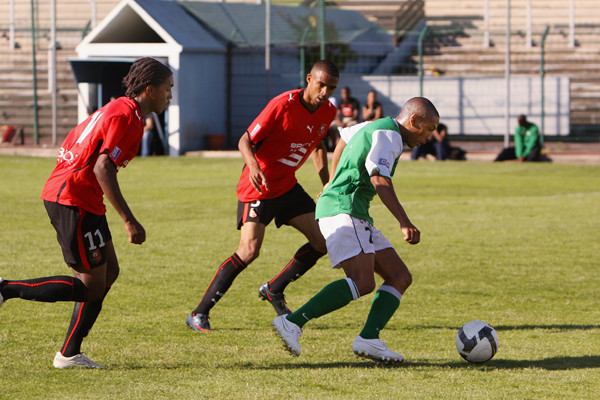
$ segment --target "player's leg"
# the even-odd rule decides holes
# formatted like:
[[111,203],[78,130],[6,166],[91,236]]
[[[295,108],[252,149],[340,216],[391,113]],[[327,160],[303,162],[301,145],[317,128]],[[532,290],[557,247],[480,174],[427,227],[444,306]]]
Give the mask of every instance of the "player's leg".
[[319,259],[327,253],[325,241],[322,235],[315,220],[314,212],[304,214],[300,215],[288,221],[288,224],[300,231],[309,241],[301,246],[281,272],[269,282],[270,289],[275,293],[282,293],[290,282],[297,280],[316,264]]
[[17,298],[45,302],[68,301],[85,301],[87,289],[84,284],[77,278],[70,276],[61,275],[55,276],[38,278],[23,280],[8,280],[2,279],[0,282],[0,296],[1,300],[0,305],[5,301],[12,298]]
[[208,322],[208,316],[210,311],[227,291],[235,279],[247,266],[250,263],[258,257],[263,240],[265,231],[265,224],[258,222],[244,222],[240,229],[241,235],[239,246],[236,252],[222,262],[205,292],[200,302],[194,311],[187,317],[187,323],[193,330],[206,332],[211,331],[210,325]]
[[288,284],[298,279],[317,263],[319,258],[326,254],[327,250],[326,244],[317,224],[314,213],[315,205],[311,197],[304,191],[300,185],[296,185],[293,189],[277,200],[281,206],[275,222],[278,227],[284,224],[290,225],[302,233],[309,240],[297,250],[292,258],[279,274],[259,288],[259,297],[270,302],[279,316],[291,312],[287,306],[283,293]]
[[[69,266],[94,264],[94,260],[101,264],[105,263],[104,246],[105,241],[110,240],[110,232],[106,233],[107,228],[105,216],[88,213],[78,208],[45,201],[44,203],[52,224],[57,232],[57,239],[61,247],[65,261]],[[73,277],[62,275],[24,280],[4,280],[0,285],[0,294],[4,300],[16,298],[46,302],[67,301],[81,301],[92,300],[100,296],[99,290],[89,285],[91,281],[86,283],[77,276]],[[88,245],[92,240],[92,246]]]
[[81,218],[75,231],[75,237],[77,241],[77,255],[64,257],[67,259],[74,258],[78,263],[69,262],[76,278],[83,282],[88,290],[87,300],[75,303],[71,320],[63,347],[56,355],[53,363],[56,368],[82,367],[87,368],[104,368],[85,356],[80,350],[81,344],[96,320],[102,306],[102,302],[107,292],[107,288],[116,280],[119,272],[118,264],[106,217],[102,215],[96,215],[80,210]]
[[312,319],[320,317],[343,307],[352,301],[357,299],[373,290],[375,283],[373,275],[373,264],[374,254],[369,254],[361,253],[356,256],[344,261],[340,264],[347,277],[330,283],[296,311],[286,318],[300,327]]
[[364,275],[359,271],[362,269],[368,269],[369,263],[371,266],[371,279],[373,279],[372,265],[373,263],[373,254],[360,253],[360,254],[348,260],[342,262],[342,266],[348,277],[332,282],[326,286],[296,311],[288,315],[282,315],[278,317],[272,322],[276,333],[281,337],[287,350],[294,356],[300,355],[300,346],[298,341],[302,331],[302,327],[310,320],[328,314],[345,306],[352,301],[360,297],[359,290],[353,279],[359,279]]
[[392,247],[389,247],[375,252],[375,272],[385,280],[375,294],[371,308],[365,324],[359,335],[355,340],[353,347],[354,351],[358,356],[375,360],[394,363],[403,361],[403,356],[388,349],[379,337],[380,332],[386,325],[392,317],[399,306],[402,295],[412,282],[412,277],[407,267]]
[[[119,273],[119,267],[118,262],[112,241],[106,243],[107,249],[107,262],[105,266],[97,271],[94,268],[94,273],[98,272],[100,275],[103,271],[105,276],[104,285],[99,282],[97,288],[104,288],[102,293],[99,299],[93,301],[77,302],[74,307],[70,325],[68,329],[65,341],[60,353],[65,357],[73,357],[80,353],[81,343],[88,334],[101,311],[104,298],[117,278]],[[86,280],[89,272],[74,267],[74,273],[82,280]]]
[[375,272],[383,278],[384,282],[378,289],[373,301],[372,307],[364,327],[360,334],[360,336],[366,339],[375,339],[379,337],[379,333],[391,318],[399,306],[402,295],[412,282],[412,277],[406,266],[393,248],[388,248],[376,252],[375,259]]
[[[329,256],[332,266],[343,268],[348,277],[330,283],[300,308],[291,314],[278,317],[273,322],[275,330],[282,338],[286,347],[292,355],[300,355],[300,348],[298,341],[301,333],[301,329],[309,320],[322,316],[345,306],[351,301],[360,298],[360,290],[365,294],[373,290],[375,284],[373,275],[374,261],[374,249],[370,243],[370,232],[364,229],[366,222],[357,220],[346,214],[340,214],[333,217],[322,218],[319,222],[320,229],[326,239]],[[354,279],[361,285],[360,289]]]

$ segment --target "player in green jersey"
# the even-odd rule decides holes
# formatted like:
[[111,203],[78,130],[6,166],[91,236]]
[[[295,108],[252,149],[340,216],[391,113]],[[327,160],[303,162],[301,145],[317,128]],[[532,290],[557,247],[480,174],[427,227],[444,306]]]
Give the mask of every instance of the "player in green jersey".
[[316,217],[326,242],[330,260],[333,267],[343,269],[347,277],[330,283],[294,313],[280,316],[272,322],[276,332],[283,340],[285,347],[294,357],[302,353],[298,341],[305,323],[342,307],[375,289],[375,272],[385,280],[378,289],[364,327],[354,341],[353,350],[358,356],[383,362],[396,363],[403,361],[403,356],[390,350],[379,338],[379,334],[399,306],[401,297],[413,280],[410,272],[391,244],[379,230],[373,226],[373,220],[369,214],[369,206],[376,193],[399,223],[406,242],[416,245],[420,240],[420,231],[412,224],[396,196],[391,179],[404,146],[415,147],[428,141],[439,122],[439,114],[434,105],[426,98],[416,97],[406,102],[396,118],[387,117],[340,130],[341,139],[335,149],[332,162],[333,177],[325,188],[317,202]]

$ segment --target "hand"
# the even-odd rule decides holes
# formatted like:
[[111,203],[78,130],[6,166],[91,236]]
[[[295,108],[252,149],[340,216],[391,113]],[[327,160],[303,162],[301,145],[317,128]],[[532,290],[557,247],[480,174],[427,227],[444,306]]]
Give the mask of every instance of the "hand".
[[420,241],[420,232],[414,225],[410,224],[408,225],[401,228],[401,229],[404,234],[404,240],[410,244],[418,244]]
[[259,168],[249,168],[249,180],[253,187],[261,194],[263,194],[261,189],[261,185],[264,186],[266,191],[270,189],[266,177],[265,173]]
[[329,184],[329,182],[327,182],[323,187],[320,193],[317,195],[316,200],[318,200],[319,199],[321,195],[325,190]]
[[141,224],[136,220],[132,220],[134,221],[129,221],[125,222],[125,228],[128,234],[129,239],[130,243],[137,244],[142,244],[146,239],[146,235],[145,230]]

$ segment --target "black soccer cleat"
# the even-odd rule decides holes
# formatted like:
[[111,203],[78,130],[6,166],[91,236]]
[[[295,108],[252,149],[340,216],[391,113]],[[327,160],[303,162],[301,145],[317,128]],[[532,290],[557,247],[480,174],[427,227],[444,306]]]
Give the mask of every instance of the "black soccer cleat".
[[276,312],[279,316],[287,314],[291,314],[292,312],[287,306],[285,299],[285,295],[282,293],[276,294],[271,292],[267,282],[259,287],[258,292],[258,297],[271,303]]
[[193,315],[193,313],[190,313],[186,320],[186,324],[195,331],[201,332],[205,332],[207,333],[212,331],[210,326],[209,319],[209,315],[199,314]]

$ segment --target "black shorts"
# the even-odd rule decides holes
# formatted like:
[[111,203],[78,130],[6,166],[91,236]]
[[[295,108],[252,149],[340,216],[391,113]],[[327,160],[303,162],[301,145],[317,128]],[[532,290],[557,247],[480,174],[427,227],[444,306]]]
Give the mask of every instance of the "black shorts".
[[106,263],[107,252],[106,245],[112,238],[105,215],[97,215],[74,206],[67,206],[44,200],[44,204],[51,221],[57,233],[57,239],[62,249],[64,259],[67,264],[72,267],[79,265],[83,266],[86,271]]
[[287,225],[289,220],[300,215],[310,213],[315,211],[315,202],[305,191],[298,182],[292,189],[280,196],[272,199],[261,200],[245,203],[238,200],[238,218],[237,227],[239,230],[245,222],[259,222],[267,226],[274,218],[277,228],[285,224]]

